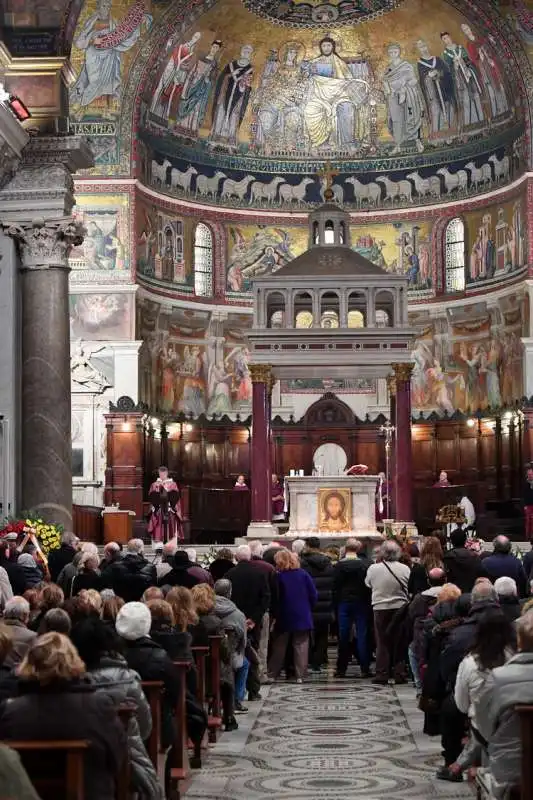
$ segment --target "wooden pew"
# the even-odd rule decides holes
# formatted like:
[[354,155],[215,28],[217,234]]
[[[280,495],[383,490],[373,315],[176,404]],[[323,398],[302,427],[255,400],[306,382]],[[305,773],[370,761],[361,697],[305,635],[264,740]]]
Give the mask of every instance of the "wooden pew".
[[209,743],[216,743],[218,733],[222,726],[220,683],[220,673],[221,643],[224,637],[220,635],[209,636],[210,647],[209,666],[210,670],[211,692],[210,714],[208,716]]
[[197,674],[197,683],[196,696],[199,702],[204,706],[206,702],[206,661],[209,655],[209,647],[195,646],[191,648],[195,662]]
[[[9,747],[18,752],[29,777],[42,800],[56,800],[61,797],[67,800],[84,800],[84,756],[90,745],[87,740],[41,741],[14,741],[2,742]],[[50,766],[50,757],[63,756],[64,764],[63,774],[49,776]]]
[[[195,662],[197,676],[196,697],[203,708],[206,708],[206,660],[209,655],[209,647],[197,646],[191,648]],[[194,753],[190,760],[190,765],[192,769],[200,769],[202,766],[202,746],[207,747],[207,737],[204,742],[193,742]]]
[[176,735],[174,751],[174,761],[171,767],[171,781],[173,796],[178,800],[181,796],[181,790],[182,784],[186,782],[189,776],[188,734],[187,729],[186,706],[186,677],[190,664],[186,661],[173,661],[179,675],[180,688],[179,693],[175,716],[176,718]]
[[164,685],[163,681],[142,681],[141,685],[148,701],[150,707],[152,719],[152,727],[150,736],[146,742],[146,746],[148,754],[157,773],[158,769],[158,760],[160,749],[161,715],[162,694]]

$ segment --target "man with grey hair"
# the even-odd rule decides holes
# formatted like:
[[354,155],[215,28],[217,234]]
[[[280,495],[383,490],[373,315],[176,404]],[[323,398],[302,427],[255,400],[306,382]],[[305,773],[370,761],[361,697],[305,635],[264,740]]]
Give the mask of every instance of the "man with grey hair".
[[83,554],[88,553],[98,558],[98,547],[93,542],[82,542],[75,554],[71,562],[65,565],[59,574],[56,582],[62,589],[66,597],[70,597],[72,582],[77,573]]
[[126,603],[140,601],[144,591],[149,587],[157,584],[157,574],[155,565],[147,561],[144,555],[144,542],[140,539],[133,538],[128,542],[126,555],[119,561],[115,563],[112,573],[111,586],[118,596],[123,598]]
[[9,630],[13,645],[12,649],[4,662],[4,666],[11,669],[17,666],[23,659],[38,634],[28,629],[28,624],[30,616],[30,607],[28,601],[23,597],[19,596],[15,596],[5,604],[3,623]]
[[61,542],[59,547],[51,551],[48,556],[48,567],[52,581],[56,582],[61,571],[67,564],[71,563],[77,550],[79,539],[74,533],[65,530],[61,537]]
[[516,583],[514,579],[509,577],[504,576],[497,579],[494,584],[501,610],[510,622],[513,622],[520,617],[521,609],[521,605],[518,596],[518,591]]
[[512,552],[512,546],[510,541],[506,536],[500,535],[493,540],[493,553],[489,556],[483,559],[483,567],[486,573],[493,581],[501,577],[509,577],[514,579],[516,583],[520,597],[527,597],[527,577],[521,561]]
[[115,542],[108,542],[104,547],[103,557],[100,563],[99,568],[105,585],[110,585],[112,582],[112,575],[114,566],[122,557],[122,553],[120,545]]
[[508,797],[510,788],[520,784],[522,750],[520,717],[516,710],[517,705],[533,705],[533,612],[529,611],[516,622],[518,651],[505,665],[494,669],[492,675],[494,682],[486,705],[489,728],[493,732],[489,740],[489,752],[492,794],[498,800]]
[[214,587],[216,595],[215,612],[221,619],[223,628],[228,640],[234,674],[235,688],[235,713],[245,713],[249,710],[243,706],[243,702],[245,695],[247,678],[250,664],[245,655],[247,636],[247,628],[245,615],[240,611],[231,599],[232,589],[231,581],[226,578],[217,580]]
[[[226,577],[232,583],[232,599],[235,604],[244,614],[248,622],[250,646],[257,652],[260,648],[262,624],[265,613],[269,610],[271,598],[268,576],[263,570],[258,568],[251,559],[252,555],[249,545],[241,545],[235,550],[236,566],[227,572]],[[253,663],[250,668],[248,679],[248,693],[249,700],[259,699],[260,676],[258,664]]]
[[386,685],[392,676],[397,683],[407,683],[407,672],[404,651],[397,649],[388,632],[389,627],[399,609],[405,606],[409,601],[408,586],[410,570],[405,564],[400,563],[401,549],[396,542],[388,540],[380,547],[380,561],[370,566],[366,574],[365,583],[372,593],[371,600],[374,617],[374,624],[376,640],[376,675],[372,682],[379,685]]
[[163,545],[162,550],[161,561],[155,565],[156,567],[158,583],[162,579],[172,570],[173,558],[178,548],[178,540],[174,538],[168,541]]
[[299,557],[306,546],[306,542],[302,539],[297,539],[293,541],[292,546],[292,552],[296,553]]

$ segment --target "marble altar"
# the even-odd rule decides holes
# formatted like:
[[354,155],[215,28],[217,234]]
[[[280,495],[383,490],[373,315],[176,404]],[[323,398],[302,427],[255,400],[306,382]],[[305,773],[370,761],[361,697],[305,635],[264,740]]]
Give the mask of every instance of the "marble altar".
[[[375,515],[375,490],[378,476],[367,475],[357,476],[297,476],[285,478],[289,499],[289,528],[285,536],[290,539],[316,535],[322,538],[339,540],[351,537],[365,537],[378,538]],[[332,517],[325,509],[329,500]]]

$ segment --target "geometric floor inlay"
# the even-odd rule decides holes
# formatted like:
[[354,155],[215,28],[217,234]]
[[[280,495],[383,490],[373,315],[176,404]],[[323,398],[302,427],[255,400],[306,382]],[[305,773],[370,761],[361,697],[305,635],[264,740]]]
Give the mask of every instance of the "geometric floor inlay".
[[422,715],[416,707],[414,690],[411,686],[381,687],[359,679],[336,681],[328,674],[299,685],[282,681],[270,687],[262,687],[263,701],[247,704],[251,713],[238,716],[239,730],[222,736],[205,759],[203,769],[195,775],[186,796],[187,800],[342,800],[472,800],[474,793],[468,784],[448,784],[435,779],[435,770],[440,764],[440,741],[422,735]]

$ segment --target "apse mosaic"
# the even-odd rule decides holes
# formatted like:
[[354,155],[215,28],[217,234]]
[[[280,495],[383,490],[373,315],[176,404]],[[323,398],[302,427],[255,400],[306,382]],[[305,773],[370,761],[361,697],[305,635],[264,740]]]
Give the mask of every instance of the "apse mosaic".
[[150,32],[153,22],[152,0],[89,0],[83,6],[73,39],[71,59],[76,78],[70,89],[70,114],[69,127],[72,132],[87,135],[93,152],[96,165],[111,173],[116,172],[119,165],[119,149],[118,128],[127,73],[140,42]]
[[[273,28],[270,19],[251,19],[239,0],[225,0],[204,13],[200,24],[191,26],[185,34],[169,39],[141,102],[141,136],[147,148],[139,168],[144,179],[171,194],[236,205],[297,207],[322,200],[324,185],[315,175],[326,158],[333,160],[339,172],[335,185],[335,199],[359,207],[418,204],[477,194],[509,180],[523,168],[521,109],[516,108],[516,93],[511,92],[507,64],[501,63],[495,35],[474,28],[456,9],[445,3],[432,3],[430,16],[426,0],[409,0],[387,13],[386,20],[368,20],[361,26],[292,29],[290,25]],[[292,13],[306,3],[282,4]],[[260,4],[267,16],[276,5]]]
[[335,0],[331,2],[296,0],[290,3],[280,0],[243,0],[245,7],[259,16],[264,17],[273,22],[293,27],[312,27],[323,28],[329,25],[353,25],[382,16],[392,9],[400,5],[401,0]]
[[[513,143],[521,136],[523,125],[510,65],[502,60],[497,26],[480,28],[481,15],[473,25],[457,8],[443,1],[314,0],[285,3],[280,0],[201,0],[193,8],[185,2],[168,3],[151,0],[87,0],[73,36],[72,61],[77,78],[70,90],[70,130],[89,135],[97,164],[95,172],[129,172],[134,104],[140,116],[140,133],[148,149],[136,165],[142,177],[172,192],[229,203],[289,205],[319,200],[322,187],[300,185],[330,157],[342,172],[337,182],[348,203],[379,204],[437,199],[453,192],[473,192],[505,180],[524,165],[514,162]],[[480,185],[467,170],[466,187],[461,174],[456,184],[438,171],[447,164],[453,176],[471,161],[481,171],[491,156],[510,159],[509,174],[499,175],[494,164]],[[409,182],[411,197],[376,180],[380,177]],[[346,181],[354,175],[373,185],[367,190]],[[288,177],[283,185],[270,183],[277,173]],[[490,16],[485,15],[483,25],[491,25]],[[455,4],[468,11],[468,4]]]
[[139,197],[136,202],[137,236],[137,273],[147,278],[180,286],[182,290],[193,289],[193,273],[191,267],[191,259],[186,259],[186,226],[192,227],[192,223],[168,211],[159,208]]
[[473,285],[497,283],[514,271],[526,265],[528,257],[525,203],[525,198],[520,196],[504,204],[489,207],[465,214],[467,241],[466,282]]
[[[250,292],[253,278],[274,273],[283,266],[308,248],[308,227],[277,228],[270,226],[228,226],[227,231],[228,248],[226,274],[226,291],[229,296]],[[431,242],[431,223],[427,220],[359,226],[351,226],[352,248],[377,265],[393,273],[406,274],[409,280],[409,289],[414,290],[433,290],[433,277],[430,264]]]

